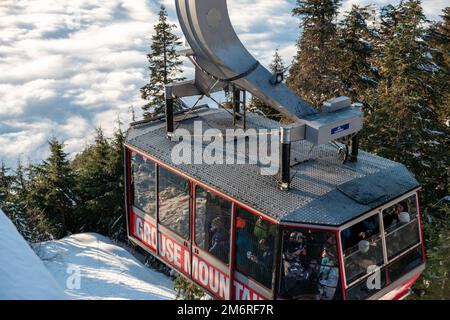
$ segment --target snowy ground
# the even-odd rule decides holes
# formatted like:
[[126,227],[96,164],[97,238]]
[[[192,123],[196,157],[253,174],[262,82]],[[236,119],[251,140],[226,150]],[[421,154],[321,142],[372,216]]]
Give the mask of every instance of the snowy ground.
[[17,230],[11,221],[7,217],[0,209],[0,300],[19,300],[23,299],[32,300],[40,300],[44,299],[49,300],[59,300],[68,299],[63,290],[48,271],[43,264]]
[[123,248],[114,244],[107,238],[97,234],[78,234],[56,241],[51,241],[33,245],[34,252],[4,213],[0,209],[0,300],[15,300],[30,299],[35,300],[98,299],[163,300],[174,299],[173,283],[167,276],[147,268],[130,253]]
[[43,260],[45,265],[61,287],[65,288],[65,292],[71,299],[120,299],[143,300],[161,300],[174,299],[173,283],[169,278],[162,274],[147,268],[126,250],[114,244],[107,238],[100,235],[91,233],[74,235],[57,241],[51,241],[34,245],[34,249],[38,256]]

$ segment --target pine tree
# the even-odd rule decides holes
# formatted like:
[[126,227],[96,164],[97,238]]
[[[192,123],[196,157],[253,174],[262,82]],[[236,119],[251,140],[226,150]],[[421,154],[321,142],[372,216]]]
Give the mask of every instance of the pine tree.
[[45,215],[55,232],[54,236],[57,238],[63,237],[67,235],[67,223],[71,216],[74,203],[73,186],[74,188],[74,177],[67,154],[65,153],[63,144],[54,138],[49,141],[50,151],[50,157],[40,165],[31,166],[30,171],[30,180],[27,186],[27,210]]
[[365,102],[366,106],[371,106],[370,102],[379,83],[379,76],[378,69],[374,63],[377,52],[375,43],[378,39],[378,34],[368,22],[374,18],[374,11],[371,6],[367,6],[361,7],[354,4],[350,11],[344,15],[344,19],[340,22],[338,32],[338,38],[339,58],[336,62],[337,73],[343,86],[343,91],[341,94],[351,97],[353,101]]
[[269,67],[272,72],[274,73],[284,71],[286,67],[280,54],[279,53],[279,49],[277,48],[274,53],[272,61]]
[[[278,111],[272,107],[264,103],[256,97],[252,96],[249,107],[250,111],[254,112],[257,110],[261,111],[264,115],[271,119],[278,121],[282,120],[282,115]],[[275,73],[283,71],[286,69],[285,65],[281,56],[280,56],[278,48],[277,48],[273,56],[272,62],[271,62],[269,67],[272,73],[276,74]]]
[[430,46],[434,47],[433,58],[438,69],[436,73],[439,80],[436,82],[441,85],[436,87],[438,91],[443,93],[439,96],[443,99],[433,102],[437,107],[435,111],[437,112],[441,121],[450,127],[450,90],[448,89],[450,86],[450,7],[448,7],[443,10],[442,21],[432,24],[429,30],[428,39]]
[[17,225],[21,223],[20,215],[17,211],[14,202],[14,195],[13,186],[15,178],[10,171],[6,166],[6,164],[2,161],[0,165],[0,207],[11,220]]
[[8,170],[4,162],[1,162],[0,167],[0,208],[3,208],[7,203],[8,197],[9,199],[10,194],[12,179],[10,175],[8,174]]
[[77,155],[72,164],[72,168],[76,173],[76,184],[75,191],[79,200],[74,212],[73,224],[71,227],[74,232],[96,232],[113,238],[116,240],[124,240],[126,227],[124,217],[125,213],[124,202],[124,189],[123,150],[124,134],[119,128],[115,133],[112,141],[105,137],[102,130],[98,127],[94,145],[89,146],[79,154]]
[[[6,186],[3,182],[3,187],[6,187],[6,196],[2,205],[0,202],[0,206],[6,214],[14,224],[19,232],[23,235],[26,240],[31,240],[30,233],[30,224],[28,220],[25,208],[25,204],[23,196],[24,194],[21,183],[23,182],[25,185],[25,181],[22,164],[19,159],[19,161],[16,172],[8,174],[7,182]],[[3,165],[1,171],[5,172],[5,168]],[[1,172],[0,176],[2,176]]]
[[168,15],[165,7],[162,4],[159,14],[159,21],[154,27],[155,33],[152,37],[151,49],[151,53],[147,55],[149,63],[150,77],[150,82],[141,89],[141,93],[142,99],[149,101],[143,108],[145,117],[150,118],[164,113],[165,105],[165,85],[177,81],[185,79],[177,75],[183,72],[181,68],[182,63],[176,51],[176,47],[181,46],[180,38],[173,33],[173,29],[177,26],[168,22]]
[[435,300],[446,300],[450,295],[450,273],[449,275],[450,266],[450,202],[441,200],[436,204],[427,208],[425,214],[428,218],[429,222],[423,224],[426,241],[427,267],[424,273],[420,279],[415,285],[413,289],[414,299]]
[[112,173],[116,180],[115,188],[113,190],[113,200],[116,205],[110,225],[109,230],[111,236],[114,240],[125,241],[127,236],[126,221],[125,216],[126,212],[124,190],[125,190],[124,163],[124,150],[125,134],[120,128],[120,121],[118,124],[118,128],[115,132],[111,144],[111,153]]
[[389,6],[384,8],[382,12],[382,19],[383,55],[380,62],[382,77],[378,92],[378,102],[374,109],[368,115],[362,142],[364,148],[377,154],[405,164],[416,176],[424,187],[423,195],[428,203],[434,203],[447,194],[449,186],[450,156],[448,147],[450,134],[448,129],[438,119],[433,102],[439,100],[440,90],[436,90],[437,82],[435,65],[430,54],[433,50],[424,40],[427,21],[423,13],[420,1],[414,0],[403,1],[397,6]]
[[337,26],[335,20],[336,20],[341,0],[297,0],[297,5],[293,10],[293,14],[301,18],[300,28],[303,29],[302,34],[297,44],[298,51],[291,68],[287,83],[293,89],[308,102],[319,108],[323,102],[338,95],[341,89],[341,85],[339,79],[335,66],[338,55],[336,39]]

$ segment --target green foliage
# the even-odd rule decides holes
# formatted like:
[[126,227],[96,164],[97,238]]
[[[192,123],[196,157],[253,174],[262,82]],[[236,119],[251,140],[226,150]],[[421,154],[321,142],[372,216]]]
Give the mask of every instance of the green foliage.
[[[336,25],[335,20],[339,1],[306,0],[298,2],[293,14],[301,18],[301,32],[297,53],[287,84],[312,104],[318,106],[326,99],[339,95],[346,95],[365,104],[366,110],[365,128],[361,134],[361,147],[368,151],[404,164],[413,173],[423,186],[421,204],[426,217],[433,216],[433,223],[425,225],[424,231],[429,255],[428,268],[422,282],[417,285],[415,292],[419,297],[438,298],[449,297],[448,286],[449,255],[447,242],[449,233],[448,214],[442,214],[447,210],[433,205],[450,193],[450,134],[449,121],[450,117],[449,94],[449,8],[444,9],[442,21],[430,24],[425,17],[419,0],[402,1],[397,5],[387,5],[381,9],[379,21],[375,21],[377,15],[368,7],[353,6],[344,16],[342,21]],[[436,218],[436,212],[440,212],[440,219]]]
[[439,68],[437,74],[436,72],[438,90],[445,93],[438,101],[435,101],[436,108],[436,112],[438,115],[440,120],[448,126],[450,126],[450,90],[447,89],[450,87],[450,7],[448,7],[443,10],[442,21],[432,23],[431,27],[429,28],[427,40],[430,46],[434,48],[432,52],[434,62],[436,63],[436,67]]
[[370,22],[373,21],[375,13],[371,6],[367,6],[361,7],[354,4],[350,11],[345,14],[343,20],[339,23],[338,34],[338,53],[339,57],[336,61],[336,68],[344,90],[341,94],[351,97],[353,101],[361,101],[365,103],[368,108],[371,104],[370,102],[379,83],[379,78],[378,69],[374,63],[374,59],[377,53],[376,44],[378,37],[376,31]]
[[341,85],[337,71],[335,67],[337,57],[337,29],[336,20],[341,0],[297,0],[297,5],[293,10],[293,14],[301,18],[300,26],[303,30],[297,45],[298,51],[291,68],[287,83],[295,91],[308,102],[317,107],[320,107],[324,101],[336,96],[341,90]]
[[203,291],[197,286],[183,277],[179,275],[175,278],[174,284],[174,288],[176,292],[176,299],[179,300],[198,300],[202,299],[205,295]]
[[[402,163],[413,173],[423,186],[421,201],[425,218],[443,211],[432,205],[450,193],[449,179],[450,169],[450,130],[439,118],[439,111],[448,94],[447,89],[442,86],[442,69],[436,65],[434,50],[430,42],[425,41],[428,33],[426,20],[419,0],[402,1],[398,6],[389,5],[382,9],[380,33],[381,37],[380,46],[382,53],[378,60],[382,77],[374,98],[373,109],[368,111],[361,141],[362,148],[379,155]],[[448,237],[448,214],[439,219],[435,219],[430,225],[425,224],[424,231],[429,258],[426,273],[415,289],[416,296],[429,298],[448,297],[448,273],[445,269],[449,263],[448,249],[445,241]]]
[[159,14],[159,21],[154,27],[155,34],[152,36],[151,51],[147,56],[149,61],[150,79],[149,83],[141,89],[141,93],[142,99],[149,101],[143,108],[145,117],[150,118],[164,113],[165,99],[165,85],[177,81],[185,79],[177,76],[182,72],[182,63],[175,49],[181,45],[179,37],[174,34],[173,30],[177,26],[168,22],[168,15],[165,7],[162,5]]
[[3,161],[0,165],[0,207],[2,207],[7,204],[6,203],[10,197],[10,192],[12,183],[14,179],[14,177],[8,174],[8,170],[5,165]]
[[[298,0],[293,14],[301,18],[302,33],[297,44],[298,51],[287,82],[289,86],[313,105],[319,106],[327,99],[344,94],[367,105],[365,128],[361,134],[361,146],[365,150],[402,163],[411,170],[423,186],[421,202],[424,220],[424,231],[428,262],[426,272],[414,289],[414,299],[448,299],[450,295],[449,277],[450,263],[450,204],[440,200],[450,194],[450,129],[447,123],[450,119],[449,90],[449,36],[450,8],[444,9],[442,21],[430,24],[425,17],[419,0],[408,0],[382,8],[379,22],[371,23],[375,16],[369,7],[353,6],[340,23],[336,20],[341,0]],[[0,205],[28,241],[41,241],[64,236],[71,232],[98,232],[118,240],[126,240],[124,191],[123,148],[124,134],[118,129],[110,140],[98,129],[94,144],[88,146],[70,162],[64,152],[63,144],[54,139],[50,143],[50,157],[41,164],[24,168],[20,162],[15,171],[8,170],[3,163],[0,167]],[[164,113],[164,85],[176,80],[182,64],[174,49],[181,43],[173,31],[174,26],[168,23],[166,10],[162,6],[148,58],[150,65],[150,82],[141,89],[142,98],[149,102],[144,108],[146,117]],[[205,294],[198,287],[179,276],[174,283],[178,299],[200,299]],[[250,108],[262,111],[273,119],[282,120],[279,114],[253,97]],[[271,66],[272,72],[284,69],[283,61],[276,50]]]
[[120,129],[116,130],[112,139],[108,139],[104,136],[102,131],[98,129],[94,144],[88,146],[70,162],[63,150],[63,144],[54,139],[49,142],[50,150],[50,157],[40,165],[31,165],[25,170],[20,161],[15,172],[8,172],[4,165],[0,169],[0,206],[10,218],[27,241],[38,242],[63,237],[70,233],[91,232],[99,233],[118,241],[126,241],[126,230],[125,215],[123,153],[124,134]]
[[53,138],[49,143],[50,147],[50,157],[40,165],[35,165],[30,168],[30,176],[33,178],[28,182],[26,202],[28,208],[33,208],[43,213],[48,220],[51,226],[56,230],[55,237],[59,238],[67,235],[67,221],[72,213],[74,202],[73,188],[74,186],[74,177],[67,154],[63,150],[63,144]]
[[384,9],[382,19],[384,27],[382,35],[383,43],[383,55],[380,61],[380,68],[383,76],[378,89],[377,100],[373,110],[369,111],[363,135],[362,144],[363,148],[384,157],[403,163],[412,171],[422,184],[424,188],[423,196],[427,203],[435,203],[441,198],[447,195],[449,182],[450,162],[450,152],[448,147],[450,136],[449,128],[443,125],[439,120],[435,111],[438,106],[433,103],[440,100],[443,93],[439,88],[429,45],[423,40],[426,30],[425,25],[426,21],[419,1],[410,0],[400,3],[397,7],[391,6]]
[[118,240],[124,240],[126,228],[124,216],[125,208],[124,191],[123,148],[124,136],[121,130],[117,130],[111,141],[105,137],[101,129],[97,129],[95,143],[87,148],[77,155],[72,164],[72,168],[76,174],[74,191],[77,196],[78,202],[74,209],[73,219],[71,219],[71,230],[74,232],[95,232],[103,234]]
[[[264,103],[256,97],[252,96],[249,107],[249,111],[254,112],[258,110],[264,114],[267,117],[276,121],[280,121],[283,117],[277,110],[270,106]],[[284,71],[286,67],[280,54],[277,48],[273,56],[273,59],[270,65],[270,69],[274,74],[281,71]]]
[[426,242],[427,244],[427,268],[424,274],[415,286],[413,299],[438,300],[448,300],[450,296],[450,206],[450,202],[445,203],[441,202],[440,203],[427,209],[424,216],[428,217],[431,223],[425,225],[424,231],[427,236]]

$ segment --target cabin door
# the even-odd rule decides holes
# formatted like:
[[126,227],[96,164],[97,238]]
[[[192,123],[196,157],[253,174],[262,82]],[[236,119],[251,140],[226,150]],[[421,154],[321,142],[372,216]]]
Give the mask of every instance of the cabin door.
[[231,288],[230,281],[231,249],[232,223],[233,207],[231,202],[208,190],[196,184],[193,191],[195,194],[193,206],[194,216],[194,221],[192,251],[192,278],[198,285],[207,290],[217,298],[229,301]]

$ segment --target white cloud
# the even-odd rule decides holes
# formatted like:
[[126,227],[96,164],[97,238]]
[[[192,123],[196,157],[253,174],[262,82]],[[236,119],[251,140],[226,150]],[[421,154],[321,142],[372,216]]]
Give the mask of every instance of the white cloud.
[[[69,1],[41,0],[0,0],[0,157],[13,167],[19,155],[32,161],[39,161],[47,155],[47,140],[53,135],[65,141],[68,153],[76,153],[91,139],[96,126],[101,126],[107,133],[111,133],[116,125],[118,116],[126,124],[129,120],[129,107],[133,104],[137,113],[143,103],[140,99],[139,89],[146,83],[148,75],[146,54],[148,50],[153,26],[157,19],[159,0],[73,0]],[[289,64],[296,51],[295,46],[298,30],[298,19],[290,14],[296,0],[228,0],[232,20],[239,36],[252,53],[266,65],[270,62],[274,49],[278,47],[286,63]],[[424,0],[423,4],[425,12],[435,18],[448,0]],[[177,23],[174,0],[161,0],[168,8],[171,22]],[[344,8],[350,8],[351,3],[370,3],[386,4],[388,0],[344,0]],[[185,76],[191,76],[193,72],[192,66],[187,66]],[[179,27],[176,32],[181,35]]]

